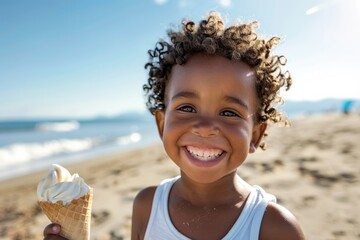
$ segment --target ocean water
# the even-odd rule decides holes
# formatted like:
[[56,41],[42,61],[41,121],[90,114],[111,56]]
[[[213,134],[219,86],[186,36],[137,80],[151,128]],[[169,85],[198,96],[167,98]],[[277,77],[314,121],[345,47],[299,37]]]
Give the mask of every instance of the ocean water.
[[127,119],[106,119],[82,120],[63,120],[59,119],[45,120],[11,121],[0,121],[0,181],[46,168],[53,163],[63,164],[71,162],[85,160],[91,157],[104,155],[149,145],[160,140],[153,119],[146,117],[145,118]]

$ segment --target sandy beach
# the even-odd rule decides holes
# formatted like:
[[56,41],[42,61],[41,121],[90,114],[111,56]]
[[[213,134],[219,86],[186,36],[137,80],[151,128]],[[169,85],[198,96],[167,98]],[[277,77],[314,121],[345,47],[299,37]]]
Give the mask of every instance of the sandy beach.
[[[269,135],[265,140],[268,146],[266,151],[259,150],[254,154],[250,155],[248,159],[239,170],[239,175],[253,185],[260,185],[268,192],[277,196],[279,203],[291,210],[301,223],[308,239],[312,240],[353,239],[360,239],[360,208],[358,204],[360,197],[360,113],[354,113],[349,115],[331,114],[324,115],[304,116],[292,121],[292,126],[288,128],[272,127],[269,131]],[[162,179],[176,176],[179,172],[177,168],[167,157],[161,145],[153,145],[143,149],[139,149],[67,165],[63,165],[72,173],[77,172],[94,188],[94,199],[92,217],[91,240],[101,240],[130,239],[132,201],[137,192],[144,187],[158,184]],[[0,182],[0,240],[9,239],[42,239],[42,230],[50,222],[37,206],[36,189],[38,181],[46,175],[47,170]]]

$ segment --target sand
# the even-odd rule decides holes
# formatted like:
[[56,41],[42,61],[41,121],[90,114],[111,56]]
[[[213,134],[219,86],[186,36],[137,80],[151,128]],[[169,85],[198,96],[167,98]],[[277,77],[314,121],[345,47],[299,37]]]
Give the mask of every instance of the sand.
[[[360,208],[358,204],[360,196],[360,115],[354,113],[346,116],[337,114],[306,116],[293,121],[291,128],[276,128],[272,127],[266,140],[269,148],[265,151],[259,150],[248,159],[239,170],[239,175],[252,184],[260,185],[267,191],[277,196],[279,203],[290,209],[300,222],[306,234],[307,239],[321,240],[342,239],[360,239]],[[145,148],[88,160],[83,162],[66,165],[70,172],[78,172],[94,189],[94,196],[91,239],[98,240],[113,239],[130,239],[132,201],[137,192],[145,186],[158,184],[164,178],[172,177],[178,175],[178,169],[167,157],[163,150],[161,145],[156,144]],[[39,180],[46,175],[47,170],[31,174],[6,181],[0,182],[0,239],[42,239],[42,230],[50,222],[36,205],[36,187]]]

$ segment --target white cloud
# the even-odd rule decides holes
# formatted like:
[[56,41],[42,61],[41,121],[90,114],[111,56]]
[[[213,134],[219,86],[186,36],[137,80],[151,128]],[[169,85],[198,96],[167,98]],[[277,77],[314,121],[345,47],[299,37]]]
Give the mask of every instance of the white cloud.
[[306,11],[306,15],[310,15],[315,13],[319,11],[320,9],[320,5],[318,5],[310,8]]
[[232,0],[218,0],[218,2],[221,6],[225,7],[229,7],[231,4]]
[[334,5],[339,2],[341,1],[337,0],[334,0],[332,1],[328,1],[321,4],[316,5],[310,8],[306,11],[306,15],[311,15],[323,10]]
[[164,4],[168,1],[166,0],[154,0],[155,4],[159,5],[163,5]]

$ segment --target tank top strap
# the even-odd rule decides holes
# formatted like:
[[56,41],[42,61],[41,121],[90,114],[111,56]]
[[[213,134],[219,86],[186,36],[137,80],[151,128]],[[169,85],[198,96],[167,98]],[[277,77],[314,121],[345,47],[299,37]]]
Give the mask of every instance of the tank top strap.
[[223,239],[224,240],[247,239],[258,239],[259,236],[262,219],[266,209],[268,202],[272,201],[276,202],[276,198],[272,195],[265,192],[261,187],[254,185],[252,190],[249,195],[245,203],[245,205],[238,219],[234,224],[232,228],[228,233]]

